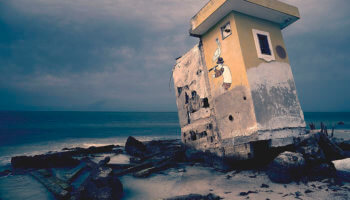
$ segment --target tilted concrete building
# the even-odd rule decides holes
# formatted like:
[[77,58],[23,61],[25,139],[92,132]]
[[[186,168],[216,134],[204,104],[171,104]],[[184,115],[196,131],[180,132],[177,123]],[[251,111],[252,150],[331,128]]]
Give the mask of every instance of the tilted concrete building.
[[178,59],[173,70],[173,74],[177,105],[183,143],[201,150],[208,150],[220,156],[231,157],[246,159],[254,157],[261,146],[268,148],[288,145],[293,143],[293,138],[306,133],[303,113],[300,106],[292,73],[281,30],[296,21],[300,18],[298,8],[276,0],[210,0],[191,20],[190,35],[199,38],[200,42],[188,52]]

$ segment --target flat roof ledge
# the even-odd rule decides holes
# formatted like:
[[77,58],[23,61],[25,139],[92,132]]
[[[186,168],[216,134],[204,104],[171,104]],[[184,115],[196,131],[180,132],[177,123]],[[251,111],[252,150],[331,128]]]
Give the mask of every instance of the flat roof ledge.
[[193,36],[198,36],[202,35],[206,32],[220,20],[230,12],[235,11],[270,21],[280,24],[280,28],[282,29],[297,21],[300,17],[299,11],[297,7],[281,2],[277,0],[210,0],[191,20],[191,25],[190,34]]

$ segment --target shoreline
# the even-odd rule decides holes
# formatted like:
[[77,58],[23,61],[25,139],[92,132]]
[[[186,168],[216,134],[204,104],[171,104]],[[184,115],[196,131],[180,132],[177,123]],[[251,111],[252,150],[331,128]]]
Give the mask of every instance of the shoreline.
[[[22,177],[33,177],[43,184],[47,189],[57,195],[63,195],[62,198],[70,193],[73,197],[82,185],[92,188],[91,191],[99,191],[90,180],[99,179],[109,187],[114,187],[114,184],[109,186],[99,174],[106,174],[111,178],[120,180],[124,193],[123,199],[164,199],[182,195],[196,194],[205,196],[212,194],[227,199],[320,199],[324,198],[339,199],[348,199],[350,191],[350,179],[344,180],[340,177],[327,176],[318,180],[300,180],[282,184],[273,182],[268,172],[270,166],[251,167],[243,169],[231,169],[223,171],[216,167],[218,163],[213,166],[204,156],[202,161],[191,160],[202,156],[196,152],[183,150],[180,140],[154,140],[142,142],[129,137],[124,146],[113,145],[87,148],[67,148],[55,153],[53,152],[32,157],[20,157],[12,162],[13,168],[9,175],[0,177],[0,188],[6,189],[6,178],[16,179]],[[335,161],[338,171],[350,177],[350,158],[343,160]],[[58,192],[52,189],[55,184],[60,184],[61,180],[65,180],[72,185]],[[50,180],[55,183],[54,185],[47,183],[46,179]],[[74,164],[72,167],[66,166],[70,163]],[[45,168],[42,170],[32,169],[37,168]],[[36,159],[35,166],[32,159]],[[58,164],[65,164],[60,168]],[[70,177],[67,181],[64,177]],[[47,167],[47,162],[51,163]],[[185,157],[181,156],[184,152]],[[2,193],[0,189],[0,198]],[[59,158],[59,160],[51,158]]]
[[[64,148],[69,148],[80,147],[87,148],[91,146],[102,146],[111,144],[111,141],[114,141],[113,144],[120,145],[124,145],[126,141],[128,136],[116,136],[118,137],[96,138],[86,138],[66,139],[59,141],[45,141],[37,143],[22,144],[15,146],[6,146],[0,147],[0,151],[1,153],[1,149],[6,150],[7,154],[0,153],[0,164],[0,169],[10,164],[11,157],[21,155],[27,155],[27,156],[47,153],[48,152],[52,152],[59,151]],[[138,140],[142,141],[159,140],[176,139],[180,139],[180,136],[171,134],[173,135],[161,136],[163,135],[145,135],[135,136]],[[335,133],[334,137],[339,138],[346,140],[350,140],[350,129],[335,129]],[[14,150],[10,151],[8,150],[9,148]]]

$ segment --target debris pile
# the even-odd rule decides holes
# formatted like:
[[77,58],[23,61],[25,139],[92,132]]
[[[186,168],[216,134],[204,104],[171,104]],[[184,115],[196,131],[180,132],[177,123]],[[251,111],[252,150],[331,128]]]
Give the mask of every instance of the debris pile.
[[[325,132],[311,132],[303,137],[295,138],[294,144],[286,148],[280,149],[270,149],[265,153],[261,153],[266,156],[246,161],[226,160],[213,154],[196,150],[183,145],[180,140],[162,140],[142,142],[130,136],[127,140],[125,147],[110,145],[99,147],[64,149],[60,152],[52,152],[45,154],[33,156],[14,156],[11,161],[12,169],[1,172],[1,176],[21,174],[28,174],[35,178],[59,199],[120,199],[123,195],[123,186],[118,177],[126,175],[131,175],[137,178],[145,178],[170,168],[180,168],[188,165],[192,166],[196,163],[203,166],[208,166],[221,171],[231,171],[238,168],[242,169],[253,168],[257,166],[265,170],[271,181],[279,183],[288,183],[294,181],[305,181],[320,180],[326,178],[332,178],[337,181],[337,173],[332,161],[349,157],[349,141],[342,140],[328,137]],[[193,198],[200,199],[220,199],[220,197],[210,194],[203,195],[197,194],[190,194],[186,196],[173,197],[169,199],[189,199]],[[124,154],[130,156],[130,162],[126,164],[110,163],[110,156]],[[261,166],[262,159],[266,164]],[[95,158],[101,158],[98,162]]]

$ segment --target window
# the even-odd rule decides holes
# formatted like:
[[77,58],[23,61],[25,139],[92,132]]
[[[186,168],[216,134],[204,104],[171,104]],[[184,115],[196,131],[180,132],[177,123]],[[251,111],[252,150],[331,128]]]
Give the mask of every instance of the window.
[[275,58],[269,33],[267,32],[262,31],[254,29],[252,30],[256,48],[258,57],[259,58],[263,59],[269,62],[273,60],[275,60]]
[[223,40],[232,34],[231,25],[230,27],[230,22],[227,23],[223,26],[221,28],[222,38]]

